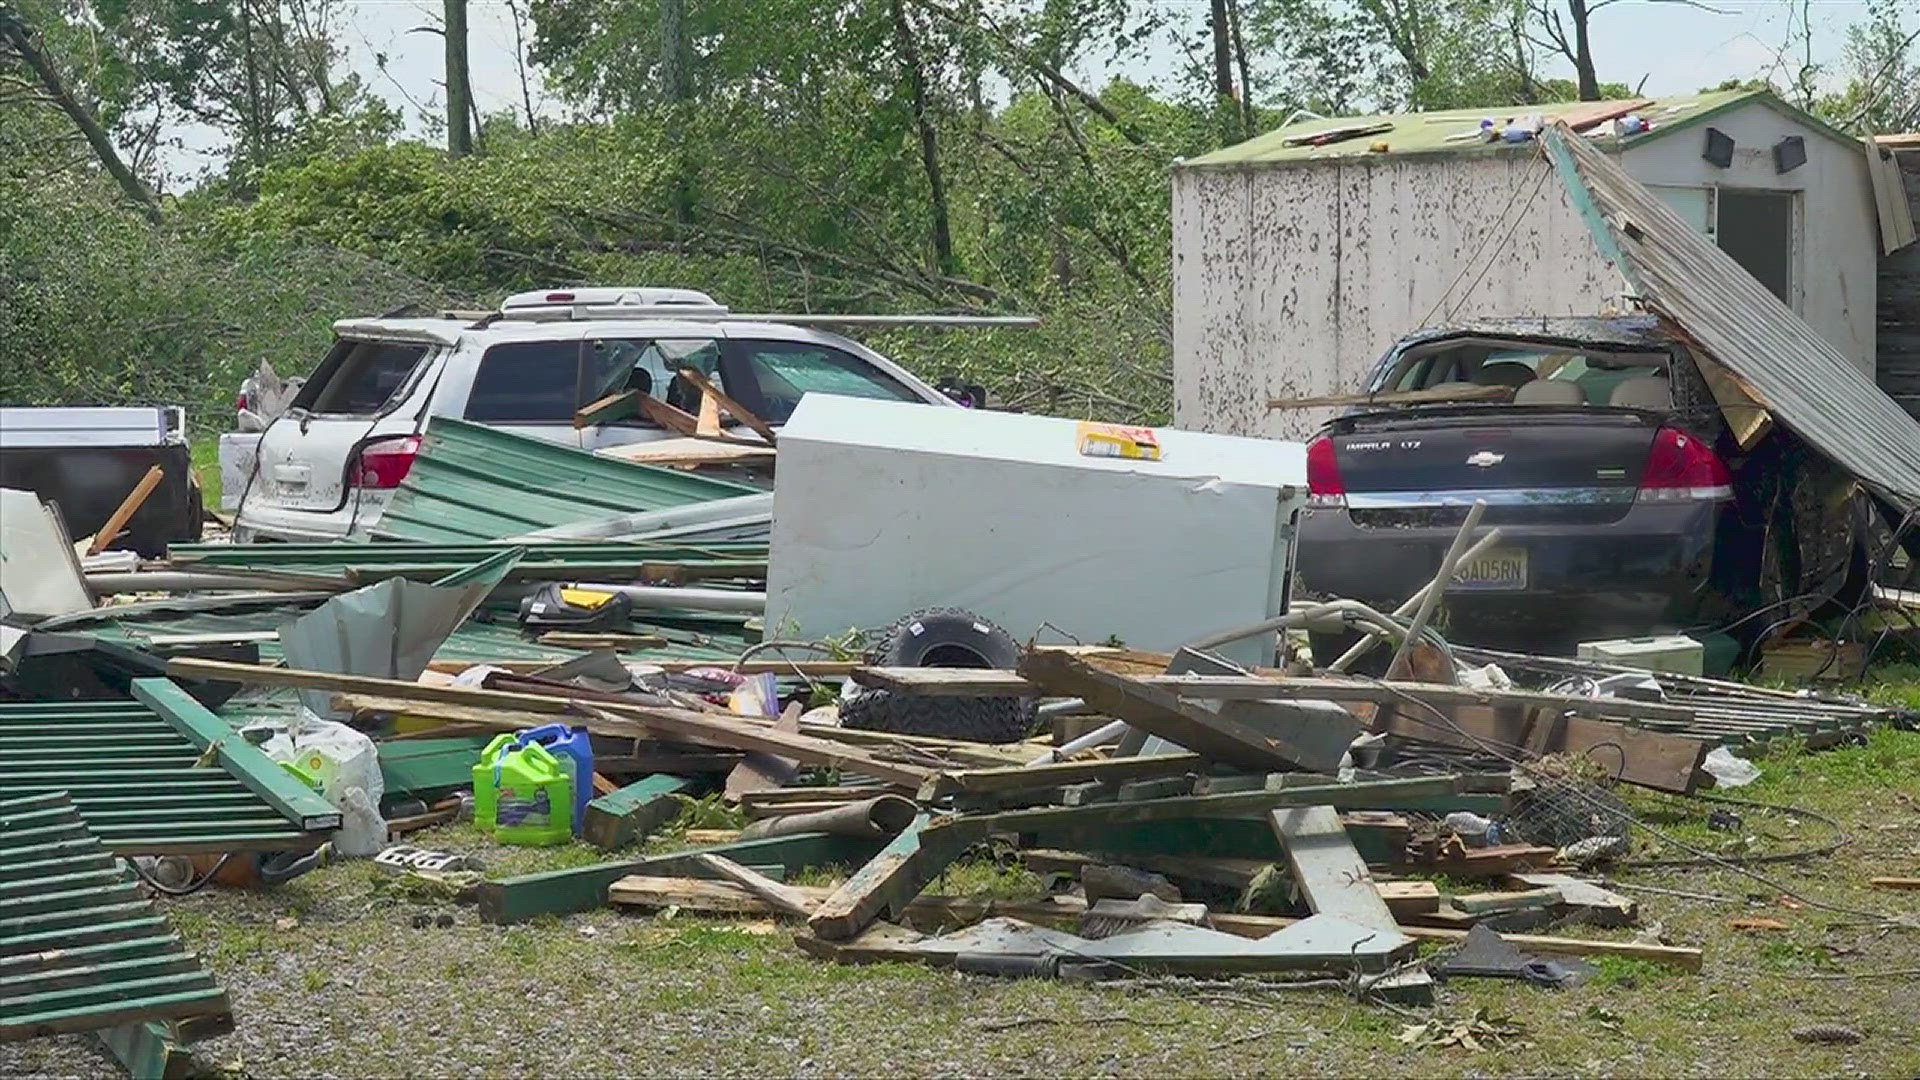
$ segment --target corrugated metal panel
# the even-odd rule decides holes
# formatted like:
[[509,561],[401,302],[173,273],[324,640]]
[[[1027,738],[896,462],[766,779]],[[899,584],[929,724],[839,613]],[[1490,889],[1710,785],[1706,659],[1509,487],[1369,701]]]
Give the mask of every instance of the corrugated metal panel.
[[[369,581],[388,576],[435,578],[501,553],[500,544],[430,544],[415,542],[378,542],[365,544],[204,544],[174,545],[169,548],[169,561],[177,568],[206,568],[268,570],[345,575]],[[588,579],[601,574],[637,574],[648,563],[674,563],[695,566],[728,563],[756,563],[763,574],[769,546],[764,542],[731,541],[696,544],[666,542],[517,544],[525,553],[507,580]]]
[[99,1029],[156,1019],[201,1018],[195,1029],[204,1035],[232,1028],[228,997],[150,901],[144,900],[131,873],[97,837],[66,793],[51,793],[0,799],[0,989],[0,1042]]
[[[320,802],[323,811],[305,819],[319,827],[309,830],[287,816],[247,782],[249,778],[219,764],[202,764],[202,742],[142,702],[84,702],[0,703],[0,768],[9,796],[67,792],[103,845],[115,854],[297,850],[316,846],[338,822],[338,812]],[[249,752],[283,781],[294,781],[253,747],[240,744],[230,752]],[[228,736],[230,727],[214,718]]]
[[1638,296],[1689,334],[1783,424],[1896,503],[1909,507],[1920,504],[1920,424],[1715,244],[1689,227],[1679,216],[1600,151],[1560,125],[1548,132],[1547,144],[1567,190],[1585,218],[1601,250],[1631,282]]
[[670,469],[620,462],[555,444],[449,418],[436,418],[429,424],[419,456],[374,530],[380,538],[437,542],[491,541],[558,525],[763,492],[758,488]]

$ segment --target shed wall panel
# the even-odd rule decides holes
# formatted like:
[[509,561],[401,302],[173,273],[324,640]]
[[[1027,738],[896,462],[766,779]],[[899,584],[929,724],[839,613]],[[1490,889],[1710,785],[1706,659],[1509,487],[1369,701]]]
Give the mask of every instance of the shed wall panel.
[[1237,434],[1304,439],[1332,413],[1324,409],[1268,411],[1267,400],[1356,391],[1388,345],[1407,332],[1453,318],[1521,313],[1591,314],[1619,291],[1619,279],[1595,251],[1584,227],[1540,157],[1514,154],[1436,160],[1392,157],[1334,160],[1286,168],[1178,170],[1175,174],[1175,419],[1177,426]]
[[[1863,151],[1827,137],[1756,101],[1719,115],[1694,129],[1628,145],[1621,153],[1620,162],[1637,181],[1650,185],[1736,188],[1799,192],[1798,254],[1791,306],[1828,342],[1872,378],[1875,370],[1877,215]],[[1701,157],[1708,125],[1735,139],[1732,165],[1722,170]],[[1803,136],[1808,161],[1784,174],[1775,169],[1772,147],[1792,134]]]

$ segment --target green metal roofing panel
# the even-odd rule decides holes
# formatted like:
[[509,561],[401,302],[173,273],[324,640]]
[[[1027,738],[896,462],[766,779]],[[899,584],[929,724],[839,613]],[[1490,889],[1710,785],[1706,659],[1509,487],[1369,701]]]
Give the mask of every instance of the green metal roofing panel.
[[[1482,142],[1475,136],[1483,118],[1503,126],[1514,117],[1540,113],[1548,122],[1575,109],[1584,110],[1602,102],[1560,102],[1528,106],[1503,106],[1306,120],[1183,162],[1181,168],[1233,167],[1294,164],[1333,159],[1426,154],[1453,155],[1539,152],[1536,141],[1515,144]],[[1749,103],[1763,104],[1836,139],[1857,146],[1858,142],[1822,121],[1761,90],[1725,90],[1652,98],[1653,104],[1634,111],[1654,125],[1650,131],[1621,140],[1607,134],[1591,141],[1626,147],[1663,137]],[[1287,145],[1288,140],[1342,128],[1375,126],[1390,123],[1391,130],[1320,146]],[[1388,145],[1384,153],[1370,148],[1378,142]]]
[[200,1018],[196,1029],[205,1034],[232,1028],[229,998],[138,887],[134,878],[64,792],[17,794],[10,784],[8,797],[0,801],[0,1042],[92,1030],[157,1019]]
[[[317,845],[340,820],[331,807],[306,819],[318,827],[312,831],[291,820],[249,783],[263,777],[242,778],[249,765],[232,766],[229,756],[241,747],[219,754],[223,764],[202,763],[203,740],[138,701],[0,703],[0,772],[10,796],[67,792],[105,848],[117,854],[300,850]],[[244,745],[244,750],[265,761],[259,751]]]
[[[170,546],[168,560],[177,569],[254,570],[336,575],[368,582],[393,575],[431,579],[497,554],[504,549],[501,544],[471,543],[376,542],[361,544],[186,544]],[[754,564],[763,578],[769,549],[765,541],[718,541],[705,543],[663,542],[524,543],[515,545],[526,552],[507,580],[605,580],[609,576],[638,577],[647,564],[672,563],[695,567],[717,567],[721,564]]]
[[760,488],[671,469],[625,462],[476,424],[442,417],[431,420],[412,468],[374,529],[382,539],[440,542],[468,542],[500,539],[558,525],[765,492]]

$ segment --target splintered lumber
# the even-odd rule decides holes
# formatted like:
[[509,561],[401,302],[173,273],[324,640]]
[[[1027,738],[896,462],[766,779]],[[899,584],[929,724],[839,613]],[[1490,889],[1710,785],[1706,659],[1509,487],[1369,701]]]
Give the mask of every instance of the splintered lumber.
[[150,467],[94,535],[86,548],[85,554],[89,556],[99,554],[117,537],[128,521],[139,509],[163,479],[164,471],[159,465]]
[[1073,807],[1047,807],[962,816],[953,820],[995,832],[1062,832],[1094,828],[1103,830],[1132,823],[1263,815],[1279,807],[1323,805],[1359,809],[1449,810],[1501,802],[1497,797],[1462,794],[1459,776],[1436,776],[1308,786],[1204,796],[1173,797],[1132,802],[1098,803]]
[[770,448],[777,444],[777,436],[773,428],[750,410],[724,393],[702,373],[692,367],[682,367],[678,374],[700,390],[708,401],[712,402],[760,436]]
[[643,416],[662,428],[683,437],[694,437],[699,428],[697,418],[648,394],[639,394],[636,403]]
[[780,912],[804,919],[812,918],[822,899],[767,877],[724,856],[706,853],[695,856],[700,866],[744,889]]
[[328,690],[405,700],[417,700],[478,707],[471,715],[457,718],[506,730],[524,728],[524,715],[496,714],[489,719],[487,707],[552,715],[579,714],[578,724],[597,734],[637,738],[671,737],[724,748],[772,753],[808,764],[853,771],[916,789],[931,771],[891,761],[847,744],[802,733],[782,732],[736,717],[665,707],[602,701],[585,702],[562,696],[432,685],[371,677],[182,658],[169,661],[169,672],[183,677],[264,685]]
[[1440,710],[1441,717],[1387,703],[1374,716],[1373,731],[1392,733],[1408,739],[1483,751],[1490,745],[1504,752],[1518,750],[1535,757],[1558,753],[1605,762],[1610,772],[1623,782],[1684,795],[1693,792],[1711,743],[1703,739],[1643,729],[1611,721],[1559,714],[1553,709],[1502,708],[1462,705]]
[[775,448],[749,443],[726,443],[682,437],[678,437],[602,448],[595,451],[596,455],[637,463],[671,467],[685,467],[739,465],[743,466],[770,465],[776,461]]
[[932,777],[920,788],[919,797],[923,801],[959,793],[974,794],[1028,790],[1089,781],[1116,781],[1178,776],[1204,771],[1207,766],[1205,759],[1194,753],[1061,762],[1044,765],[946,771]]
[[578,429],[613,422],[640,414],[639,398],[643,395],[636,389],[607,395],[578,409],[573,418],[573,428]]
[[637,841],[678,815],[682,804],[679,797],[693,794],[699,788],[699,781],[692,777],[656,773],[589,801],[583,816],[582,835],[587,841],[604,850],[617,850]]
[[1510,399],[1514,391],[1510,386],[1450,386],[1413,390],[1306,397],[1270,400],[1267,407],[1271,410],[1348,406],[1418,404],[1444,402],[1502,401]]
[[1363,926],[1389,930],[1395,928],[1396,920],[1376,889],[1366,864],[1347,836],[1335,808],[1323,805],[1288,807],[1272,811],[1269,818],[1286,856],[1294,878],[1313,913],[1331,913]]
[[875,667],[856,668],[850,676],[855,683],[862,686],[924,696],[1035,696],[1039,690],[1033,683],[1015,672],[989,669],[924,667]]
[[814,935],[831,941],[852,937],[877,918],[894,917],[971,843],[985,833],[954,826],[929,831],[930,817],[924,812],[820,905],[807,924]]
[[871,857],[881,847],[878,840],[815,833],[744,840],[706,848],[629,860],[620,860],[482,882],[475,890],[482,920],[493,924],[512,924],[548,914],[565,915],[605,906],[610,884],[630,875],[691,876],[702,870],[694,858],[701,854],[721,854],[743,865],[781,867],[788,871],[809,867],[856,864]]
[[1230,714],[1211,712],[1138,680],[1106,671],[1083,659],[1061,650],[1037,649],[1028,651],[1021,661],[1020,673],[1050,694],[1082,698],[1087,704],[1138,729],[1224,764],[1262,772],[1305,768],[1311,770],[1330,769],[1338,760],[1324,761],[1314,748],[1287,744],[1271,726],[1246,723]]

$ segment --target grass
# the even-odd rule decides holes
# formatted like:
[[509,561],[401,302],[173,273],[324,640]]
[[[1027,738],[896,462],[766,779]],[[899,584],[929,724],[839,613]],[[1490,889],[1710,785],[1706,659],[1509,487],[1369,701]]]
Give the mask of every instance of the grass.
[[204,505],[212,509],[217,509],[221,506],[222,480],[219,463],[218,433],[196,437],[190,441],[191,466],[200,483]]

